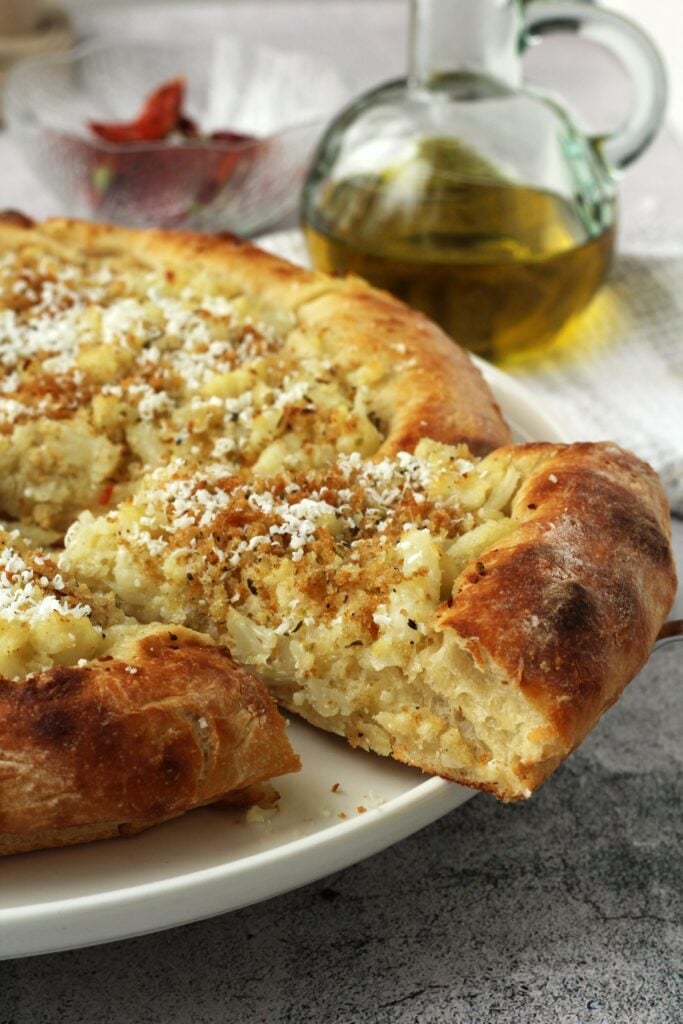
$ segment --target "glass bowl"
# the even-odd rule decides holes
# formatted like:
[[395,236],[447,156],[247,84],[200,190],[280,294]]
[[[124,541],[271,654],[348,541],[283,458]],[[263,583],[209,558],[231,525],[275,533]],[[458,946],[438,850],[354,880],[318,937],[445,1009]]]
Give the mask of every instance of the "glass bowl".
[[[63,205],[65,214],[127,225],[174,227],[253,234],[275,223],[295,207],[308,163],[326,121],[350,97],[348,88],[336,69],[308,54],[278,50],[229,36],[216,36],[211,42],[165,45],[95,42],[65,53],[24,61],[11,71],[5,89],[6,123],[32,169]],[[255,137],[243,142],[182,138],[155,142],[113,143],[101,140],[87,127],[90,121],[129,121],[135,118],[147,96],[165,82],[180,76],[186,79],[184,110],[205,132],[226,130]]]

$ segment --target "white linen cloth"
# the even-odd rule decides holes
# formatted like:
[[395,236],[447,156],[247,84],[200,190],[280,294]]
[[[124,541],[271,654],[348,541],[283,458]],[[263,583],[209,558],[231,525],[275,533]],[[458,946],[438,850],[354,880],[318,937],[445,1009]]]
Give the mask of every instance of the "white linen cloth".
[[[619,253],[608,284],[572,332],[573,349],[567,352],[565,346],[514,371],[514,375],[552,412],[574,440],[612,439],[641,456],[659,472],[675,513],[683,517],[683,244],[680,254],[659,254],[633,247]],[[683,160],[679,171],[683,179]]]

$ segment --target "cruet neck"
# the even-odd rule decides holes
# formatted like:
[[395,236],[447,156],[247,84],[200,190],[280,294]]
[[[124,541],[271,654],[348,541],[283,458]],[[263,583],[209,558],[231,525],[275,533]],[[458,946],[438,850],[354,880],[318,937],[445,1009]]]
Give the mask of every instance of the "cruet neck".
[[411,0],[411,18],[408,84],[416,88],[431,88],[450,73],[467,72],[488,76],[515,88],[521,80],[520,54],[522,34],[521,0]]

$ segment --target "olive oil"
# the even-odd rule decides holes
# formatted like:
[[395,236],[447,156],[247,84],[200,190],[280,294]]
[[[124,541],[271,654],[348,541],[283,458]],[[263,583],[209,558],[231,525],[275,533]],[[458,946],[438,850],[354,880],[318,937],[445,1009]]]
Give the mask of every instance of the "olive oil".
[[614,200],[571,202],[554,193],[513,184],[479,166],[463,177],[461,158],[458,177],[441,174],[427,178],[424,160],[377,176],[362,175],[324,184],[314,205],[308,204],[303,226],[314,266],[332,273],[354,272],[394,294],[439,322],[455,341],[481,356],[503,362],[546,346],[587,304],[605,278],[614,244]]

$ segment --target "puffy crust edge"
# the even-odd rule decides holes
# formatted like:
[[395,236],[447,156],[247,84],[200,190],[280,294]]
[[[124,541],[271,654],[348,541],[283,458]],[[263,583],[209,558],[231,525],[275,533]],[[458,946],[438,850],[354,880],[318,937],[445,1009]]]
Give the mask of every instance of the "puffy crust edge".
[[0,678],[0,853],[6,854],[126,834],[132,834],[270,778],[300,768],[299,758],[292,752],[281,716],[261,685],[245,670],[235,664],[227,651],[185,628],[150,626],[106,656],[83,667],[56,667],[18,682]]
[[531,444],[511,447],[499,453],[530,473],[514,500],[512,514],[519,527],[469,565],[455,582],[451,602],[440,606],[438,628],[455,632],[459,645],[469,653],[478,669],[506,685],[516,687],[541,714],[548,726],[539,748],[544,755],[515,767],[520,787],[479,786],[508,801],[527,795],[576,747],[647,661],[658,633],[674,601],[677,580],[670,540],[670,517],[666,497],[654,470],[636,457],[611,443],[561,445]]

